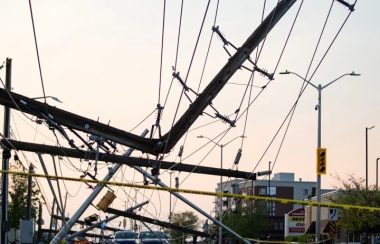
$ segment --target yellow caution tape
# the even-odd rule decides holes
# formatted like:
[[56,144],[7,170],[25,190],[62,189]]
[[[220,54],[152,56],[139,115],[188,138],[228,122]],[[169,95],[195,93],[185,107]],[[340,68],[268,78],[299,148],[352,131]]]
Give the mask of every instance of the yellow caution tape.
[[47,175],[41,174],[24,172],[14,171],[8,171],[0,170],[0,173],[7,173],[16,175],[31,176],[41,178],[45,178],[55,180],[62,180],[79,182],[86,183],[93,183],[101,185],[121,186],[135,188],[174,192],[203,195],[219,197],[223,197],[239,199],[246,200],[257,200],[270,201],[277,202],[283,204],[294,204],[306,206],[315,206],[333,208],[337,208],[345,210],[360,210],[372,212],[380,212],[380,207],[357,206],[357,205],[340,204],[321,202],[299,200],[280,198],[250,195],[230,194],[232,193],[214,192],[204,191],[188,189],[179,189],[175,188],[154,186],[142,185],[127,183],[116,182],[79,178],[60,176]]
[[[254,243],[266,243],[289,244],[302,244],[306,242],[296,242],[282,241],[265,240],[252,239],[246,238],[245,239],[252,241]],[[307,242],[308,243],[315,243],[313,244],[322,243],[326,243],[331,240],[329,239],[324,239],[326,240],[322,240],[317,242],[318,241]]]

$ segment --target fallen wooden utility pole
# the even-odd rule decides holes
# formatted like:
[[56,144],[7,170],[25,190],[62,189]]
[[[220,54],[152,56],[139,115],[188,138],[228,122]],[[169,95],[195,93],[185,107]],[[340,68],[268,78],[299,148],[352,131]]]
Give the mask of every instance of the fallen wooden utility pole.
[[155,155],[169,152],[203,112],[212,102],[228,81],[249,57],[252,52],[267,35],[288,10],[297,0],[282,0],[276,6],[245,42],[228,61],[220,71],[216,75],[202,92],[189,107],[179,120],[174,125],[162,138],[155,139],[143,138],[131,133],[125,131],[57,108],[34,100],[16,93],[8,92],[0,88],[0,104],[27,113],[31,114],[47,122],[49,126],[62,125],[72,129],[82,131],[90,134],[97,135],[105,139],[148,153]]
[[[102,223],[106,223],[117,218],[121,216],[122,215],[116,214],[115,215],[107,218],[79,231],[67,237],[67,240],[70,240],[83,234],[88,232],[89,231],[95,229],[93,228],[98,228],[100,227]],[[144,202],[130,208],[126,210],[119,212],[125,213],[129,213],[136,209],[140,208],[145,205],[149,203],[149,201],[144,201]]]
[[[152,167],[152,162],[155,161],[142,158],[130,157],[127,160],[124,156],[106,153],[97,153],[94,151],[83,151],[75,149],[52,146],[11,140],[1,140],[2,145],[14,150],[27,151],[45,154],[49,154],[59,156],[77,158],[88,160],[93,160],[97,159],[99,161],[117,163],[131,166],[148,167]],[[164,161],[159,161],[160,167],[162,169],[184,172],[190,172],[200,174],[214,175],[252,180],[256,180],[256,173],[225,169],[179,163]]]
[[151,218],[135,214],[135,213],[131,212],[127,212],[111,208],[107,208],[106,212],[116,215],[125,217],[130,219],[139,220],[139,221],[144,222],[171,229],[181,232],[190,234],[196,236],[204,237],[206,238],[210,238],[210,235],[206,233],[194,230],[180,226],[176,225],[166,222]]

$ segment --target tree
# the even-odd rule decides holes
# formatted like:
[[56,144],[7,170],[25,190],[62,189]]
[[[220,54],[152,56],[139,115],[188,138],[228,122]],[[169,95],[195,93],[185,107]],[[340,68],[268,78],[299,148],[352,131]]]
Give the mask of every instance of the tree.
[[[235,212],[231,212],[226,215],[223,219],[223,223],[240,235],[246,238],[262,238],[268,227],[268,220],[266,214],[266,206],[265,202],[261,202],[257,201],[254,205],[252,203],[246,207],[239,208]],[[228,233],[224,233],[224,237],[236,238]]]
[[[27,211],[27,200],[28,180],[28,176],[12,174],[11,177],[9,193],[10,197],[9,210],[9,221],[10,227],[18,229],[20,223],[20,219],[26,219]],[[32,204],[31,217],[36,219],[38,199],[38,195],[39,191],[35,189],[32,189]],[[16,160],[14,164],[11,167],[12,170],[25,172],[26,171],[20,161]]]
[[[172,216],[172,223],[179,226],[194,230],[196,230],[198,226],[199,222],[199,217],[194,214],[195,213],[190,211],[187,211],[179,213],[174,213]],[[172,231],[171,233],[173,239],[175,243],[182,243],[190,234],[180,232],[176,231]]]
[[[334,197],[330,200],[335,203],[342,204],[356,205],[361,206],[376,207],[380,207],[380,192],[376,190],[374,186],[371,186],[367,191],[364,185],[364,179],[356,178],[351,174],[348,179],[349,180],[344,180],[338,176],[336,177],[341,185],[341,191]],[[338,225],[347,230],[352,232],[365,233],[369,234],[378,232],[380,229],[380,212],[370,212],[359,210],[351,210],[342,210],[342,217],[338,223]]]

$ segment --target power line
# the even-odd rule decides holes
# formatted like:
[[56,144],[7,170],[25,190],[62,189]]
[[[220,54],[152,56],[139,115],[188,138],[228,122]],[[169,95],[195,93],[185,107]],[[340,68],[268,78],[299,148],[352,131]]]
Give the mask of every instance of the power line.
[[39,71],[41,83],[43,94],[44,101],[46,104],[46,96],[45,91],[43,78],[42,73],[40,58],[38,47],[36,32],[35,27],[33,14],[31,0],[29,0],[29,6],[33,31],[35,46],[37,56]]
[[166,0],[164,0],[163,9],[162,25],[161,42],[160,62],[159,77],[158,102],[159,105],[160,103],[161,97],[161,93],[162,75],[162,67],[163,61],[164,43],[165,26],[166,8]]

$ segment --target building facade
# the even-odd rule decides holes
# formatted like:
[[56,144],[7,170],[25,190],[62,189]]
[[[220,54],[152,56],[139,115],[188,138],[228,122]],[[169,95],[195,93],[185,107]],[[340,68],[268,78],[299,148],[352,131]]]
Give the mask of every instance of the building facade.
[[[273,177],[265,180],[261,180],[249,181],[240,179],[236,179],[217,184],[217,188],[216,191],[222,191],[226,193],[243,194],[268,197],[302,200],[309,199],[316,195],[316,182],[312,181],[303,181],[300,179],[296,181],[294,177],[294,173],[276,173]],[[272,201],[266,201],[267,213],[269,222],[269,226],[267,236],[272,239],[279,240],[283,240],[284,236],[284,215],[294,209],[302,207],[302,206],[294,204],[284,204]],[[222,198],[222,213],[225,214],[232,211],[235,211],[239,208],[248,206],[248,204],[252,204],[253,201],[242,201],[238,199],[226,198]],[[216,198],[215,205],[216,214],[218,217],[218,213],[220,201]],[[321,190],[321,193],[325,193],[332,190]]]

